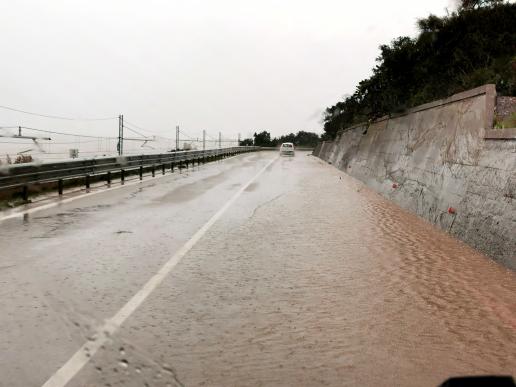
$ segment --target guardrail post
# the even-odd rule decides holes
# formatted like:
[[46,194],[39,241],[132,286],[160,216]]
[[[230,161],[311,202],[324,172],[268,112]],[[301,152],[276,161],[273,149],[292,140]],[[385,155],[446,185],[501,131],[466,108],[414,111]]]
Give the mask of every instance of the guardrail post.
[[139,169],[139,179],[142,180],[143,178],[143,166],[140,166]]
[[64,180],[60,179],[58,181],[58,193],[60,196],[63,195],[63,181]]
[[29,190],[27,185],[24,185],[22,191],[22,195],[23,201],[27,202],[29,198]]
[[165,175],[165,164],[162,164],[162,175]]
[[90,187],[90,176],[88,173],[85,177],[85,183],[86,189],[89,189]]
[[155,177],[155,166],[153,163],[151,171],[152,173],[152,177]]
[[174,171],[174,163],[172,162],[170,166],[172,174]]
[[121,169],[121,175],[120,173],[121,183],[124,184],[125,180],[125,170],[123,169]]
[[106,178],[108,186],[109,185],[111,185],[111,171],[108,171],[107,174]]

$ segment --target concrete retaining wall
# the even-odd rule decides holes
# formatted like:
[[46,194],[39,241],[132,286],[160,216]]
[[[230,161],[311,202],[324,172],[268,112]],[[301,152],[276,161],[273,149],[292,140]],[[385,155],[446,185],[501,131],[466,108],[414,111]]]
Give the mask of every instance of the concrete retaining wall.
[[397,204],[417,214],[510,268],[516,269],[516,138],[510,130],[496,139],[486,134],[491,132],[496,101],[495,85],[486,85],[448,98],[413,108],[402,114],[381,119],[370,125],[362,124],[341,131],[334,142],[323,142],[313,151],[315,155],[353,176]]

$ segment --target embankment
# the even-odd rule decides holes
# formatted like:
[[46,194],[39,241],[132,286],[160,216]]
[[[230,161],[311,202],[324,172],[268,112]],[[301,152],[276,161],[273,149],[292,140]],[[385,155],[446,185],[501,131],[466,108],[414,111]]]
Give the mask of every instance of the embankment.
[[516,129],[492,129],[497,100],[494,85],[487,85],[413,108],[401,114],[383,118],[370,124],[361,124],[340,131],[334,141],[320,143],[312,153],[358,179],[387,198],[422,217],[501,263],[516,270]]

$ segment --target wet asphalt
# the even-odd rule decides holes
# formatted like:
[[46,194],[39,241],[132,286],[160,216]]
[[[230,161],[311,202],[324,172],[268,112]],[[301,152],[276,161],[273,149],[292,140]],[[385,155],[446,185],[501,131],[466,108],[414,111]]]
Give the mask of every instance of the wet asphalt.
[[360,183],[302,151],[294,157],[279,157],[274,151],[242,155],[123,188],[93,195],[18,219],[0,222],[0,386],[41,386],[86,343],[97,341],[94,332],[116,313],[240,189],[269,162],[276,160],[250,185],[180,261],[175,268],[72,379],[68,386],[163,386],[412,385],[436,385],[450,375],[488,373],[516,373],[516,275],[370,191]]

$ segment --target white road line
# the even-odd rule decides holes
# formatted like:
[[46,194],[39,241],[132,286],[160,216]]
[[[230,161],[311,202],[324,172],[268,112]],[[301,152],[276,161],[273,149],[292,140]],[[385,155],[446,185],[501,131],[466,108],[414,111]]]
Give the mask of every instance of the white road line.
[[106,320],[105,324],[96,330],[95,339],[87,342],[58,370],[44,383],[42,387],[64,387],[89,361],[94,355],[110,338],[120,327],[125,321],[145,300],[160,284],[178,263],[204,235],[213,225],[239,197],[271,164],[277,160],[277,156],[265,166],[233,195],[225,205],[221,208],[181,247],[141,289],[110,319]]
[[97,194],[102,192],[106,192],[138,184],[145,182],[146,181],[141,181],[137,181],[131,182],[121,185],[100,190],[87,193],[64,199],[58,199],[58,201],[46,204],[25,210],[17,212],[1,217],[0,218],[0,222],[10,219],[23,217],[26,215],[30,214],[54,207],[80,199]]
[[108,188],[95,191],[64,199],[58,199],[58,201],[46,204],[36,207],[24,210],[0,217],[0,222],[10,219],[17,218],[22,218],[27,215],[44,210],[48,209],[86,197],[101,193],[132,186],[135,185],[149,182],[158,179],[166,177],[170,177],[170,174],[166,175],[160,175],[153,178],[153,180],[144,180],[142,181],[138,180],[131,182]]

